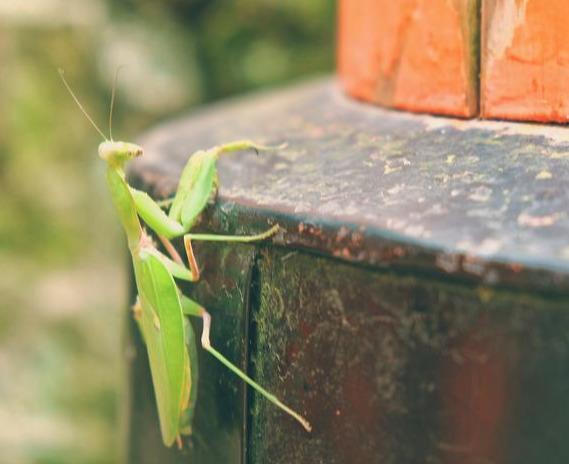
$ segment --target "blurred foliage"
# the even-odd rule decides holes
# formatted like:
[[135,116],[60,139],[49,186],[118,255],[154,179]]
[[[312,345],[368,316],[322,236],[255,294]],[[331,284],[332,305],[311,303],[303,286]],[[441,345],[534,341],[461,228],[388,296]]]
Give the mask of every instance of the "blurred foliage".
[[0,2],[0,160],[0,377],[0,462],[76,463],[115,462],[120,438],[117,423],[117,386],[120,382],[120,333],[127,296],[123,240],[116,224],[102,176],[103,167],[95,153],[100,138],[81,115],[58,78],[57,67],[64,68],[71,85],[98,124],[107,133],[108,103],[115,68],[124,66],[119,82],[113,134],[127,141],[158,120],[171,117],[193,106],[241,92],[281,84],[296,78],[333,69],[334,2],[327,0],[246,0],[236,1],[206,0],[27,0],[20,2]]

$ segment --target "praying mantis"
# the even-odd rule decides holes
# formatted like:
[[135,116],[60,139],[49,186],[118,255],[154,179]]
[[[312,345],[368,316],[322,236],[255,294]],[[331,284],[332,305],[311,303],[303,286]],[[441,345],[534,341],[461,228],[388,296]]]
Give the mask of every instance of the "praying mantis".
[[[125,233],[132,260],[138,296],[133,308],[134,317],[141,332],[146,346],[154,389],[163,443],[169,447],[176,443],[182,448],[182,436],[191,435],[193,418],[197,400],[197,358],[196,337],[186,316],[202,318],[201,346],[219,361],[269,401],[298,421],[307,431],[311,431],[311,425],[307,420],[261,386],[214,348],[210,342],[211,316],[201,305],[181,293],[175,280],[196,282],[201,274],[192,249],[192,241],[252,242],[265,239],[278,232],[278,224],[260,234],[244,236],[198,234],[189,232],[216,191],[218,186],[217,161],[222,154],[246,149],[263,150],[277,148],[261,146],[249,140],[236,141],[196,152],[189,159],[182,172],[175,196],[165,205],[159,205],[149,195],[130,186],[125,178],[125,164],[142,155],[144,150],[137,144],[112,140],[112,113],[115,97],[116,78],[113,86],[109,116],[109,139],[99,128],[84,108],[65,79],[63,71],[59,70],[62,81],[81,111],[104,140],[98,147],[99,157],[107,163],[106,179],[113,203]],[[170,240],[182,236],[189,265],[188,269]],[[145,229],[144,225],[156,234],[169,256],[159,250]],[[167,214],[163,208],[169,206]]]

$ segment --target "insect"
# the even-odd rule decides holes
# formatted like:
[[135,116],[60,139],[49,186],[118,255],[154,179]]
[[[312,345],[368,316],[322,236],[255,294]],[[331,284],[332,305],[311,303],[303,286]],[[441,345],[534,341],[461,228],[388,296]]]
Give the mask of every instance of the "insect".
[[[109,116],[109,139],[105,136],[84,108],[65,79],[63,71],[59,70],[63,83],[82,112],[104,140],[99,146],[98,154],[107,164],[106,179],[114,205],[125,233],[132,260],[138,296],[132,310],[146,345],[155,393],[162,438],[166,447],[177,443],[181,448],[183,435],[190,435],[197,397],[197,370],[196,337],[185,316],[193,316],[203,319],[201,346],[264,397],[295,419],[308,431],[312,429],[308,421],[258,384],[213,347],[210,342],[211,316],[202,306],[181,293],[175,279],[192,282],[198,281],[200,272],[192,249],[192,240],[239,242],[249,242],[266,239],[278,231],[278,224],[261,234],[246,236],[233,236],[189,233],[191,229],[217,188],[217,160],[221,154],[246,149],[264,150],[272,147],[264,147],[247,140],[237,141],[197,152],[190,157],[182,172],[177,190],[172,200],[167,202],[168,214],[149,195],[130,186],[125,179],[124,167],[127,162],[143,154],[143,149],[136,144],[112,140],[112,112],[114,104],[117,73],[113,87]],[[176,237],[182,237],[189,264],[189,269],[169,240]],[[156,233],[170,257],[160,251],[143,227],[143,223]]]

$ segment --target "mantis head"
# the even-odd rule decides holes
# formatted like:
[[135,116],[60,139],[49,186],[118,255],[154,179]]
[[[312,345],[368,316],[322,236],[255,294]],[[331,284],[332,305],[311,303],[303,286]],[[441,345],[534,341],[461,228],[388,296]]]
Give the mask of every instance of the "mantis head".
[[122,164],[143,154],[143,149],[139,146],[135,144],[127,142],[105,140],[99,145],[98,152],[99,156],[108,163],[118,164]]
[[78,99],[65,79],[63,70],[59,70],[60,76],[65,86],[83,114],[99,134],[103,137],[104,141],[99,145],[98,152],[99,156],[108,163],[121,165],[143,154],[143,149],[138,145],[131,143],[119,141],[114,141],[112,137],[112,118],[115,96],[116,83],[120,67],[116,72],[112,92],[109,116],[109,140],[96,124]]

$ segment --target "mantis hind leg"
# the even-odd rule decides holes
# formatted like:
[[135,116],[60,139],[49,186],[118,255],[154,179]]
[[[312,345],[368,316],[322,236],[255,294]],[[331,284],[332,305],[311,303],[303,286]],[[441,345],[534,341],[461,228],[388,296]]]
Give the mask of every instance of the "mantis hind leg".
[[273,404],[291,416],[301,424],[307,431],[311,431],[312,427],[308,421],[281,401],[274,395],[269,392],[256,382],[243,371],[224,356],[211,345],[210,335],[212,319],[210,314],[202,307],[197,303],[183,295],[181,301],[184,314],[203,318],[203,328],[201,338],[201,344],[203,348],[213,356],[221,363],[244,381]]
[[194,279],[198,280],[200,275],[200,271],[196,260],[191,241],[193,240],[202,241],[227,242],[235,242],[246,243],[263,240],[272,236],[277,233],[279,229],[279,225],[275,225],[261,234],[247,235],[242,236],[236,235],[197,234],[191,233],[184,235],[184,244],[191,272]]

